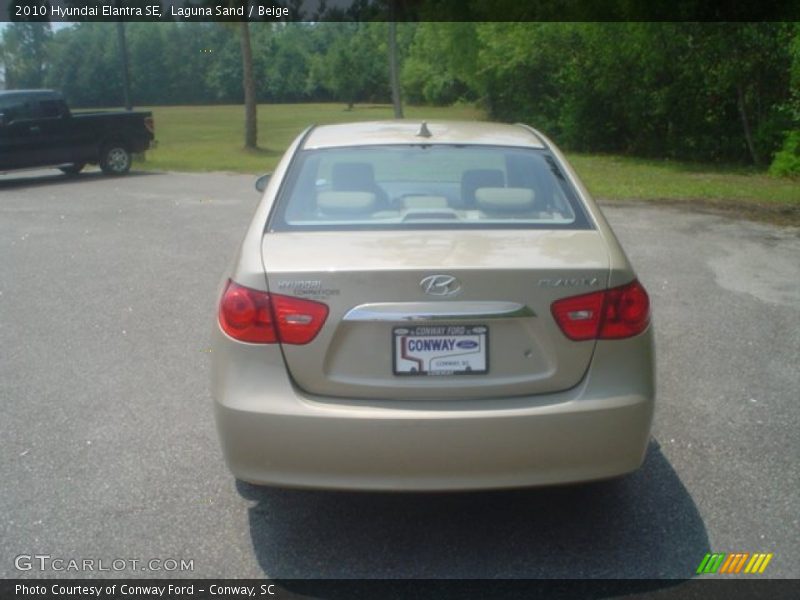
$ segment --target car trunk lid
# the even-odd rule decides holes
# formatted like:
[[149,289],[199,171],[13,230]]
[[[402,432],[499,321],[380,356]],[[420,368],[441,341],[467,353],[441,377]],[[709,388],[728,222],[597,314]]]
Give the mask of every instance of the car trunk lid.
[[604,240],[595,230],[498,230],[289,232],[269,233],[263,237],[262,252],[270,292],[320,301],[329,307],[328,319],[316,337],[308,345],[281,344],[286,364],[295,384],[309,393],[327,396],[380,399],[482,398],[545,393],[568,389],[580,382],[590,362],[595,341],[571,341],[561,332],[549,309],[556,299],[606,288],[609,262]]

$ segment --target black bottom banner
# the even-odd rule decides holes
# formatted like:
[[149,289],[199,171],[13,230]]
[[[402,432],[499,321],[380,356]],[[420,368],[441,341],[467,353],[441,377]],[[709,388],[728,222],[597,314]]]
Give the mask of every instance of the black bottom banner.
[[631,600],[650,598],[658,600],[678,599],[701,600],[779,600],[800,598],[800,580],[734,579],[720,579],[703,578],[688,580],[468,580],[444,579],[394,580],[311,580],[289,579],[260,580],[214,579],[177,580],[69,579],[30,579],[0,580],[0,599],[5,600],[40,599],[45,600],[149,600],[159,598],[174,600],[235,599],[244,598],[368,600],[419,599],[578,599],[624,598]]

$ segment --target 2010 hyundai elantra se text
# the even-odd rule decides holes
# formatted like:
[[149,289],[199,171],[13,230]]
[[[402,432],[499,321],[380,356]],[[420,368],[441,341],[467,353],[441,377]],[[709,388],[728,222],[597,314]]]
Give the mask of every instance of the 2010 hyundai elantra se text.
[[214,337],[212,387],[217,424],[226,461],[236,477],[247,482],[283,486],[386,490],[447,490],[497,488],[585,481],[621,475],[640,467],[648,442],[654,403],[654,361],[649,299],[606,221],[558,149],[545,136],[527,126],[480,123],[388,121],[311,127],[293,142],[270,179],[237,256],[222,283]]

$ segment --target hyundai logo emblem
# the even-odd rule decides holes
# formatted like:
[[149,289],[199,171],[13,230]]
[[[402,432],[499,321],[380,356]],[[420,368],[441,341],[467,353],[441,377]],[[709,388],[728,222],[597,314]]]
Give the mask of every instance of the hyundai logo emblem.
[[426,294],[436,296],[448,296],[457,294],[461,289],[461,283],[456,277],[448,275],[432,275],[424,278],[419,282],[422,289]]

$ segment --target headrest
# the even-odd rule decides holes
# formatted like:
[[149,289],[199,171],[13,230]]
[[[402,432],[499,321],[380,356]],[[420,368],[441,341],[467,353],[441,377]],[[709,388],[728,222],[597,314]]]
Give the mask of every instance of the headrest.
[[475,190],[482,187],[501,187],[505,185],[505,177],[503,171],[496,169],[471,169],[463,171],[461,179],[461,202],[467,207],[474,207],[475,203]]
[[331,215],[358,215],[369,214],[374,211],[376,204],[376,195],[370,192],[348,191],[326,191],[317,194],[317,207],[323,213]]

